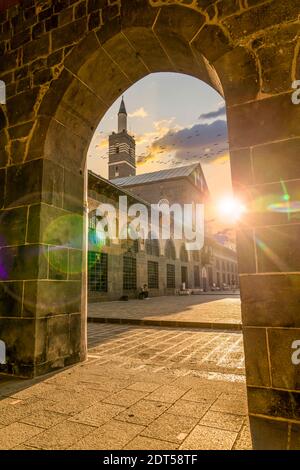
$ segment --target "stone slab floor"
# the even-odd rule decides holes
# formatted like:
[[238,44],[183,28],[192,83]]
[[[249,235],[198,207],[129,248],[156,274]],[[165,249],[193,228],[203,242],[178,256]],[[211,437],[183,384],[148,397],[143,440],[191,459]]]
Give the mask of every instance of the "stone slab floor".
[[89,328],[89,356],[87,362],[34,381],[6,381],[2,376],[0,388],[0,449],[94,449],[161,450],[184,449],[252,449],[246,415],[247,411],[242,337],[240,333],[205,330],[151,327],[147,328],[120,325],[92,324]]
[[234,295],[224,293],[220,294],[181,296],[174,296],[156,297],[142,301],[138,300],[131,300],[127,302],[118,301],[89,304],[89,318],[100,318],[146,320],[190,322],[241,324],[241,303],[239,294]]

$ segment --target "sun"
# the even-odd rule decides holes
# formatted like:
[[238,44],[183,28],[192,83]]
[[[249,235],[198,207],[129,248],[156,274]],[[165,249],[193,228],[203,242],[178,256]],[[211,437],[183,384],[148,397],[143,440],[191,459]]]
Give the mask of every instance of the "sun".
[[227,223],[236,223],[246,211],[245,205],[238,199],[231,196],[229,196],[221,199],[218,203],[217,208],[220,219]]

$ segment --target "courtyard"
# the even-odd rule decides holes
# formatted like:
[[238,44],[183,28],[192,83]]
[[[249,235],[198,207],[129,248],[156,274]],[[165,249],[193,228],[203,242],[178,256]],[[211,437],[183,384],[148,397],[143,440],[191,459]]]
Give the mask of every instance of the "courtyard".
[[144,301],[137,300],[96,303],[89,305],[88,314],[89,321],[100,323],[100,322],[134,324],[146,324],[158,326],[190,326],[219,329],[241,329],[241,305],[239,293],[211,293],[205,294],[185,296],[175,296],[155,297],[143,300]]
[[[238,331],[214,329],[201,329],[189,326],[194,316],[207,320],[208,311],[218,319],[224,308],[224,316],[230,320],[230,305],[233,320],[238,321],[239,297],[222,297],[216,295],[181,299],[179,303],[177,297],[152,299],[144,302],[143,315],[158,314],[157,304],[161,305],[160,322],[165,317],[180,315],[181,320],[187,317],[186,327],[133,325],[129,324],[90,323],[88,327],[88,358],[86,362],[40,379],[23,381],[1,378],[0,393],[0,449],[32,450],[45,449],[113,450],[232,449],[251,449],[251,440],[248,426],[243,346],[242,334]],[[125,305],[117,302],[110,305],[113,312],[120,317],[125,315]],[[133,315],[135,300],[127,304]],[[104,306],[103,312],[109,317],[109,308]],[[90,310],[94,313],[98,306],[92,305]]]
[[[300,334],[299,311],[300,261],[299,186],[300,76],[299,1],[255,0],[0,0],[0,281],[0,449],[180,448],[232,449],[251,448],[247,425],[249,419],[254,450],[295,450],[300,448],[300,404],[298,346]],[[119,240],[98,235],[98,204],[121,202],[126,192],[132,209],[138,201],[143,205],[204,204],[213,196],[213,206],[223,215],[225,227],[217,227],[215,216],[205,209],[204,246],[189,257],[186,232],[174,243],[160,243],[145,225],[141,244],[135,239],[122,243],[133,227],[119,219]],[[173,295],[177,290],[237,287],[241,288],[242,325],[239,298],[206,296],[116,303],[91,306],[88,320],[89,346],[87,342],[87,302],[114,301],[147,289],[153,295]],[[166,82],[159,93],[139,88],[145,79],[152,88],[157,75],[179,75],[177,86]],[[135,85],[140,91],[140,100],[132,96]],[[111,118],[118,119],[118,125],[106,126]],[[198,224],[190,218],[189,230]]]

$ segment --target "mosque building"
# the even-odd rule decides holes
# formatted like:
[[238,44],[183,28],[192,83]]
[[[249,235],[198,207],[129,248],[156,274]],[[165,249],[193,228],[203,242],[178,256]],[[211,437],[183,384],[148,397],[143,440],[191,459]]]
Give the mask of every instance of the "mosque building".
[[89,267],[88,271],[89,301],[116,300],[125,297],[136,298],[141,288],[146,284],[151,296],[170,295],[186,290],[192,293],[199,293],[213,289],[225,289],[238,286],[237,256],[235,251],[219,243],[206,232],[204,246],[201,250],[188,250],[185,238],[178,240],[171,236],[167,241],[158,235],[153,236],[150,229],[145,239],[127,240],[116,238],[110,239],[104,235],[100,236],[97,228],[99,220],[98,206],[102,203],[118,207],[120,196],[126,196],[130,205],[143,204],[150,208],[151,204],[167,203],[171,206],[175,204],[204,204],[209,198],[209,191],[200,163],[138,175],[136,173],[136,140],[129,134],[127,125],[128,119],[125,103],[123,97],[118,115],[118,132],[109,135],[109,180],[89,171]]

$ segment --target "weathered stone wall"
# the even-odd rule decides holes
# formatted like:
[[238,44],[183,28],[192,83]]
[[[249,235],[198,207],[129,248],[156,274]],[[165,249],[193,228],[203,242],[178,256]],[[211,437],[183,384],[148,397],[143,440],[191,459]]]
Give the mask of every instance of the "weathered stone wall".
[[[80,235],[73,240],[74,222],[83,212],[84,164],[89,141],[100,118],[116,98],[135,81],[152,72],[173,71],[191,74],[213,85],[226,98],[233,177],[236,191],[248,195],[250,212],[238,235],[249,408],[255,448],[300,448],[299,367],[291,363],[291,343],[300,337],[299,310],[299,274],[300,270],[298,214],[270,210],[270,200],[282,203],[282,182],[292,201],[299,200],[300,167],[298,163],[300,107],[291,103],[292,81],[300,77],[299,0],[70,0],[25,0],[18,5],[0,13],[0,79],[7,83],[7,104],[0,109],[0,149],[1,269],[0,333],[7,346],[8,372],[24,375],[37,374],[85,358],[84,307],[80,305],[81,282],[78,267],[82,243]],[[50,236],[46,228],[62,216],[66,216],[64,229]],[[66,266],[58,280],[52,269],[61,263]]]

